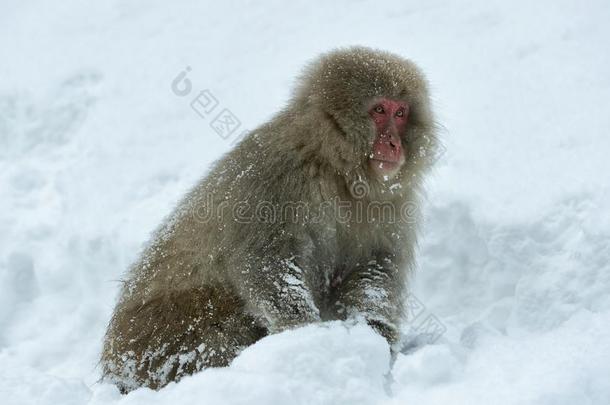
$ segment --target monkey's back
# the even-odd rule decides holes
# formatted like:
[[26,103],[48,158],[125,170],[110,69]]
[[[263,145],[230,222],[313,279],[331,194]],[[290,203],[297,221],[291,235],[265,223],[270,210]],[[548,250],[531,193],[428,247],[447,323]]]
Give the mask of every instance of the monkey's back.
[[[269,240],[286,232],[288,228],[280,222],[260,222],[256,219],[247,223],[235,219],[225,203],[247,202],[253,207],[263,202],[273,203],[288,198],[297,200],[307,198],[299,186],[306,183],[293,174],[299,169],[290,164],[286,168],[287,156],[264,159],[272,154],[264,145],[274,132],[265,127],[262,136],[254,132],[237,147],[216,163],[210,172],[187,195],[172,213],[155,232],[137,261],[130,268],[105,337],[102,359],[104,378],[114,382],[125,392],[141,386],[156,388],[206,367],[226,366],[241,349],[250,345],[268,333],[263,321],[252,313],[251,307],[236,287],[244,258],[265,247]],[[261,182],[256,180],[266,175],[269,181]],[[277,175],[289,171],[291,176]],[[292,197],[286,197],[287,191],[291,191]]]

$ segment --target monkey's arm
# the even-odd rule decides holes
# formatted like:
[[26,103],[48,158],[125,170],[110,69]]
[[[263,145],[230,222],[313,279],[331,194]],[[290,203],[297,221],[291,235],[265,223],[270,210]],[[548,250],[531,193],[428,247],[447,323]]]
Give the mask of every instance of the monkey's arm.
[[389,341],[390,345],[397,343],[399,336],[399,325],[403,310],[404,276],[400,266],[393,262],[387,255],[371,261],[367,264],[351,272],[338,288],[337,300],[336,304],[345,317],[363,316],[370,325]]
[[320,315],[307,282],[306,269],[302,268],[294,256],[284,259],[279,256],[254,259],[250,261],[247,267],[242,273],[239,288],[242,294],[246,296],[252,311],[257,313],[268,321],[268,327],[271,332],[278,332],[288,328],[318,321],[320,320]]

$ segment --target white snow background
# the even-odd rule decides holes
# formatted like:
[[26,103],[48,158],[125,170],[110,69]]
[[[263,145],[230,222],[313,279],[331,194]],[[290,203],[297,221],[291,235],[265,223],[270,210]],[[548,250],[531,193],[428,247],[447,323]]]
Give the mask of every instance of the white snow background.
[[[244,2],[83,1],[3,1],[0,6],[0,404],[545,404],[610,404],[610,3],[606,0],[501,1],[497,0],[376,2],[371,0],[326,2],[288,1]],[[394,51],[417,62],[428,75],[446,150],[430,179],[416,272],[411,284],[414,295],[447,329],[441,338],[397,357],[389,384],[387,344],[368,327],[337,323],[314,325],[265,338],[242,353],[229,368],[206,370],[156,392],[142,388],[122,397],[113,385],[100,383],[99,356],[102,338],[117,296],[120,277],[158,223],[216,159],[231,148],[231,139],[222,139],[209,126],[212,117],[201,118],[189,107],[190,98],[206,88],[241,120],[243,129],[256,127],[284,105],[301,66],[321,52],[354,43]],[[192,95],[180,98],[171,91],[170,82],[189,65]]]

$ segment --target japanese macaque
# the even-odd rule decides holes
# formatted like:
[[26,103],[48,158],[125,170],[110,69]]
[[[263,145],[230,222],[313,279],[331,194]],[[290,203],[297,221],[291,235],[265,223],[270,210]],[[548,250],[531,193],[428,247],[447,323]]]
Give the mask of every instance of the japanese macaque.
[[393,346],[398,341],[409,272],[413,268],[418,212],[417,208],[424,172],[433,164],[437,142],[426,82],[418,68],[411,62],[393,54],[362,47],[356,47],[327,52],[306,68],[288,105],[271,120],[250,133],[231,152],[215,163],[209,174],[193,188],[153,236],[138,261],[130,268],[105,337],[102,358],[104,380],[115,382],[124,393],[142,386],[156,389],[204,368],[226,366],[246,347],[269,334],[315,322],[352,319],[368,323]]

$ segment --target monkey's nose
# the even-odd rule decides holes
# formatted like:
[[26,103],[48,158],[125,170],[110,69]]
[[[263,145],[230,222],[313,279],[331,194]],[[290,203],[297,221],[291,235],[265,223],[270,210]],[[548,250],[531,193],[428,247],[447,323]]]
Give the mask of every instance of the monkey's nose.
[[384,142],[389,145],[392,149],[397,149],[399,146],[400,142],[397,137],[396,135],[391,132],[387,132],[389,133],[384,134]]

